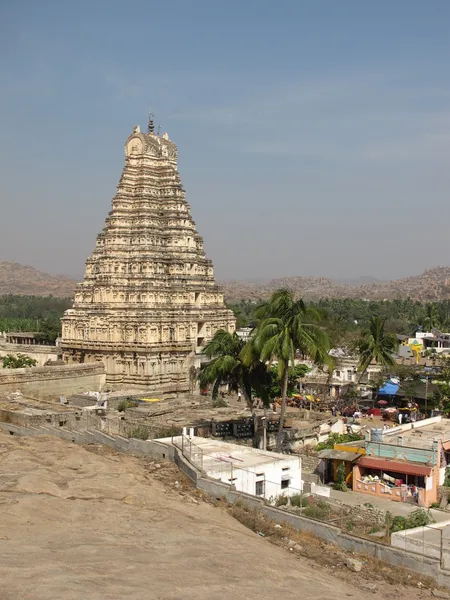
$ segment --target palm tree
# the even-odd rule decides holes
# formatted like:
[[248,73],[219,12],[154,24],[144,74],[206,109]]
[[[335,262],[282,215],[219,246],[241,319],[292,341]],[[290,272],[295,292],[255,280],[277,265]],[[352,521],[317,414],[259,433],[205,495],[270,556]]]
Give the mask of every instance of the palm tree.
[[264,365],[254,352],[247,352],[247,361],[244,365],[242,354],[245,344],[236,333],[230,333],[224,330],[218,330],[212,339],[203,349],[203,353],[210,361],[201,366],[198,376],[201,385],[213,384],[212,399],[216,400],[220,385],[226,384],[231,389],[241,391],[250,409],[253,409],[252,395],[254,390],[262,400],[268,405],[268,398],[266,385],[268,376]]
[[281,449],[283,437],[283,427],[286,408],[286,401],[289,369],[294,367],[296,350],[299,350],[302,355],[311,359],[318,364],[326,364],[329,359],[328,351],[330,346],[328,336],[319,324],[321,316],[317,310],[308,306],[301,300],[295,300],[293,292],[285,288],[274,292],[269,302],[264,304],[255,311],[256,318],[260,320],[256,328],[253,338],[246,347],[243,353],[245,362],[248,362],[249,352],[258,353],[262,362],[270,365],[276,361],[281,391],[281,411],[276,446],[278,453]]
[[435,328],[439,329],[441,326],[440,316],[438,306],[436,303],[428,303],[426,306],[424,319],[423,320],[423,324],[426,330],[430,331]]
[[375,316],[369,319],[368,327],[362,333],[362,338],[359,344],[359,350],[360,358],[358,367],[361,372],[358,383],[360,382],[370,364],[374,361],[379,365],[386,367],[391,366],[395,364],[394,354],[398,347],[398,343],[397,336],[393,333],[386,332],[385,325],[386,320],[378,316]]

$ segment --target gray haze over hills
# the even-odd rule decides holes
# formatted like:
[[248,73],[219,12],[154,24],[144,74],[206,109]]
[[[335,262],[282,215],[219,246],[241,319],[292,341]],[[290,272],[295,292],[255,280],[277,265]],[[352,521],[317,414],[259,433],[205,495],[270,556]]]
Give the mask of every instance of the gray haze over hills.
[[[366,276],[345,282],[322,277],[287,277],[261,281],[219,281],[227,301],[254,300],[268,298],[275,289],[287,286],[306,299],[315,300],[321,298],[358,298],[379,300],[408,297],[419,300],[428,301],[450,298],[450,267],[435,267],[419,275],[391,281],[378,281]],[[29,266],[4,261],[0,263],[0,294],[43,295],[52,295],[60,297],[72,297],[76,281],[67,277],[49,275]]]

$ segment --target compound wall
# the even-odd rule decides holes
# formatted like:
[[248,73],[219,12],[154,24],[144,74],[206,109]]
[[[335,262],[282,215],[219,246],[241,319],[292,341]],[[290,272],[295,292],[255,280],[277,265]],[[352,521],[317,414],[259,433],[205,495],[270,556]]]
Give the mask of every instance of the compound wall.
[[44,367],[37,367],[18,369],[0,369],[0,394],[5,393],[19,391],[25,396],[36,398],[57,398],[61,395],[68,395],[90,391],[101,391],[105,383],[105,367],[103,363],[97,363],[75,364],[71,365]]

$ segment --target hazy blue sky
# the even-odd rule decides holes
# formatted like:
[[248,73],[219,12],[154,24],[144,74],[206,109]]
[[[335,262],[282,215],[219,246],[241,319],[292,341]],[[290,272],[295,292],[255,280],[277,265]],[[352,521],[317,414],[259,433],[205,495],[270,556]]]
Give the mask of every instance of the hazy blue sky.
[[0,189],[1,195],[0,258],[32,265],[48,272],[80,277],[108,211],[124,163],[123,144],[135,124],[146,125],[148,106],[179,147],[181,175],[199,230],[219,278],[252,278],[297,275],[401,277],[438,264],[449,264],[450,191],[450,2],[446,0],[278,0],[173,0],[167,1],[65,0],[0,0]]

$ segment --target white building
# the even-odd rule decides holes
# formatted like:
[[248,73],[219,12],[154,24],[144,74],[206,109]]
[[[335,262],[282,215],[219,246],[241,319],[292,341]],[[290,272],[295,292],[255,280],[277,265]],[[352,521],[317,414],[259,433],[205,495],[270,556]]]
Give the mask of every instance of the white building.
[[345,393],[346,389],[352,384],[358,385],[359,390],[363,392],[370,389],[370,384],[377,380],[382,369],[379,365],[372,363],[366,370],[362,378],[358,368],[359,358],[350,354],[346,349],[337,348],[331,350],[329,354],[334,358],[334,368],[331,374],[326,367],[322,369],[314,365],[311,365],[311,371],[307,374],[303,380],[304,387],[313,391],[317,386],[328,387],[328,394],[332,397],[336,397]]
[[412,345],[414,344],[421,345],[423,351],[429,350],[433,350],[438,353],[450,353],[450,333],[445,333],[433,328],[431,332],[417,331],[414,337],[408,339],[408,345]]
[[247,342],[250,338],[251,335],[253,331],[253,327],[245,327],[238,329],[236,332],[237,336],[244,342]]
[[205,473],[209,477],[234,486],[237,491],[265,498],[269,500],[281,495],[290,496],[301,492],[302,488],[301,469],[301,458],[297,455],[285,455],[221,441],[214,438],[205,438],[192,435],[194,430],[190,430],[191,435],[171,438],[157,440],[165,444],[172,443],[178,448],[182,450],[184,456]]

